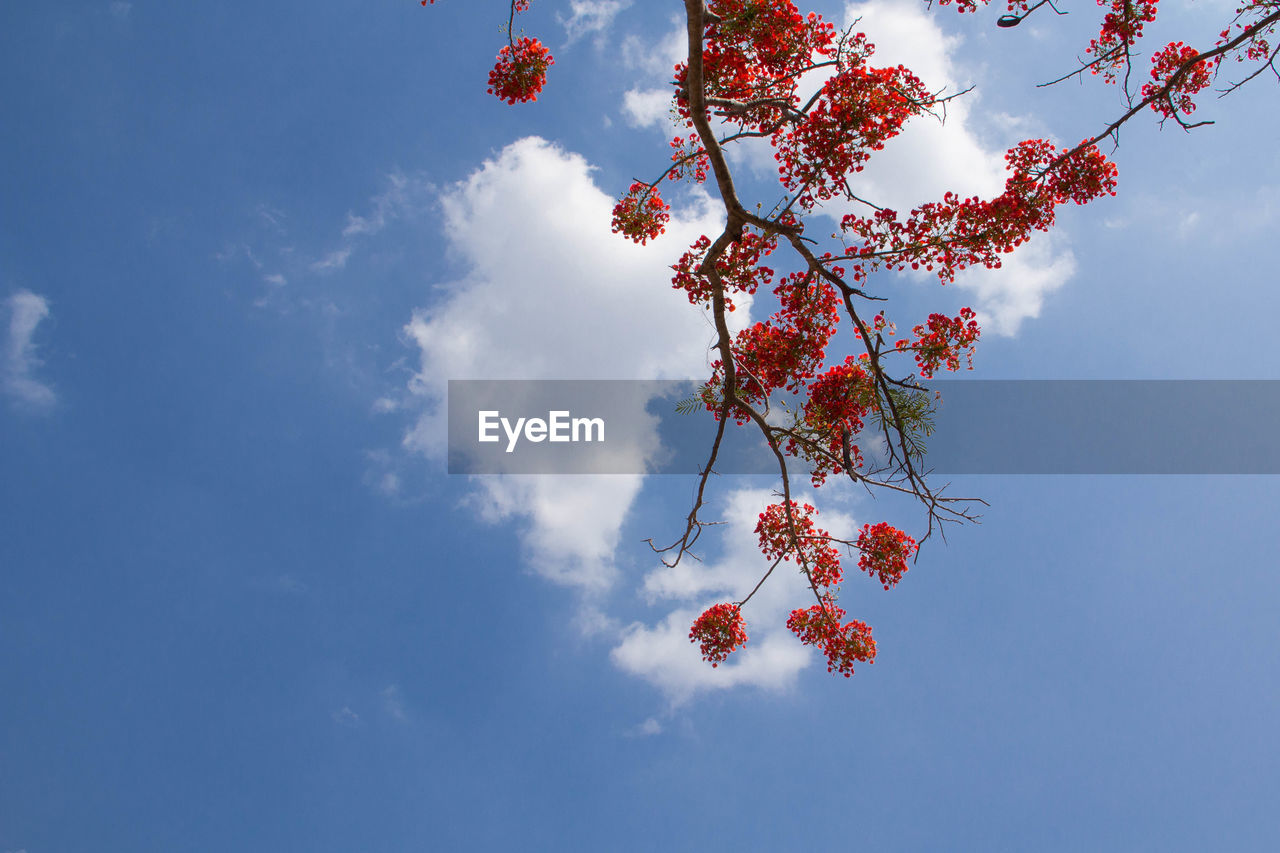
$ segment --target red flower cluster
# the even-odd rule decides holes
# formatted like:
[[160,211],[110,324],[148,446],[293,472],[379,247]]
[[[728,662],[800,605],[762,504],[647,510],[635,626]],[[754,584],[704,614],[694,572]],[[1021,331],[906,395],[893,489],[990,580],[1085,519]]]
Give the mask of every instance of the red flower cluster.
[[854,661],[873,663],[876,653],[876,645],[869,626],[857,619],[841,624],[845,611],[834,604],[830,598],[824,598],[823,604],[792,611],[786,626],[806,644],[816,646],[824,652],[828,659],[828,672],[837,672],[847,677],[852,676]]
[[[736,309],[730,294],[735,293],[754,294],[760,285],[772,283],[774,270],[759,263],[762,257],[770,254],[777,246],[776,236],[765,237],[746,229],[738,241],[730,245],[728,249],[716,262],[716,271],[723,289],[726,308],[731,311]],[[675,272],[672,282],[674,288],[685,290],[692,304],[711,308],[715,286],[709,278],[699,273],[698,269],[711,245],[711,240],[704,235],[700,237],[672,268]]]
[[[1275,11],[1274,4],[1263,0],[1254,0],[1245,3],[1236,9],[1236,17],[1232,25],[1221,31],[1215,46],[1220,46],[1230,41],[1233,37],[1233,29],[1236,35],[1242,34],[1258,24],[1259,20],[1250,20],[1251,17],[1262,18]],[[1236,53],[1236,60],[1241,63],[1247,60],[1260,61],[1270,56],[1273,51],[1267,37],[1274,34],[1277,29],[1277,21],[1272,22],[1254,30],[1244,43],[1244,50]]]
[[1115,194],[1116,168],[1094,146],[1060,151],[1046,139],[1025,140],[1006,152],[1006,162],[1011,174],[1001,195],[986,202],[976,197],[964,199],[947,192],[941,202],[928,202],[913,210],[904,222],[892,209],[879,209],[870,217],[847,214],[840,223],[847,236],[861,239],[861,245],[850,246],[849,253],[859,258],[857,277],[880,267],[899,270],[924,268],[935,273],[944,284],[968,266],[1000,267],[1000,257],[1025,242],[1034,230],[1047,231],[1055,222],[1055,207],[1069,200],[1081,205],[1104,194]]
[[832,546],[830,534],[813,523],[812,516],[817,513],[813,505],[790,503],[795,532],[794,544],[785,504],[774,504],[761,513],[755,530],[761,551],[771,560],[786,558],[799,561],[814,586],[827,587],[839,584],[843,578],[837,549]]
[[973,311],[967,307],[962,309],[958,317],[950,318],[943,314],[935,313],[930,315],[927,324],[918,325],[912,330],[916,341],[899,340],[896,345],[899,350],[913,349],[921,377],[930,378],[944,364],[949,371],[959,370],[961,355],[965,356],[971,370],[974,344],[980,336],[980,330]]
[[1181,42],[1172,42],[1152,57],[1151,79],[1155,82],[1144,84],[1142,91],[1143,100],[1151,98],[1167,86],[1170,91],[1150,103],[1151,108],[1168,118],[1179,112],[1189,115],[1195,111],[1195,105],[1191,97],[1211,84],[1220,57],[1189,64],[1199,55],[1199,51]]
[[[873,378],[854,356],[847,356],[843,364],[833,366],[808,385],[809,396],[803,408],[803,424],[819,434],[831,458],[817,457],[812,473],[812,481],[815,488],[823,484],[828,476],[845,473],[846,449],[849,463],[859,469],[863,463],[862,452],[851,440],[864,428],[863,419],[871,412],[878,410],[879,404]],[[802,451],[801,444],[789,438],[787,449],[792,454]]]
[[1115,83],[1118,71],[1126,67],[1128,60],[1127,48],[1131,47],[1142,35],[1144,25],[1156,19],[1158,0],[1097,0],[1098,6],[1109,6],[1110,10],[1105,16],[1098,37],[1090,41],[1088,52],[1099,60],[1090,67],[1092,75],[1102,74],[1107,82]]
[[865,524],[857,541],[857,547],[861,552],[859,567],[869,575],[878,577],[885,590],[896,584],[908,569],[907,562],[918,550],[918,545],[912,537],[884,522],[875,525]]
[[674,180],[679,180],[690,174],[696,183],[702,183],[707,179],[710,162],[701,143],[699,135],[695,132],[684,136],[675,136],[669,144],[673,150],[671,157],[673,165],[669,176]]
[[488,92],[509,103],[535,101],[545,83],[547,67],[555,63],[549,51],[538,39],[524,37],[502,48],[499,53],[494,68],[490,71]]
[[627,194],[620,199],[613,209],[612,229],[614,233],[622,233],[637,243],[642,244],[657,237],[662,233],[669,218],[669,206],[664,203],[655,188],[642,182],[635,182],[630,187]]
[[[714,16],[707,19],[703,57],[704,78],[708,98],[734,102],[734,109],[722,108],[723,112],[742,126],[771,132],[783,114],[784,105],[795,106],[799,78],[815,54],[830,55],[835,38],[835,27],[814,13],[803,17],[791,0],[712,0],[707,5]],[[676,65],[677,107],[682,117],[691,125],[686,82],[687,64]]]
[[695,620],[689,633],[690,641],[699,643],[702,657],[714,667],[727,659],[730,653],[747,642],[748,638],[745,632],[745,623],[738,605],[723,603],[709,608]]
[[921,113],[933,100],[923,83],[903,66],[886,69],[872,69],[856,64],[831,77],[824,85],[817,102],[801,122],[784,130],[780,128],[773,136],[781,181],[788,190],[799,193],[799,205],[810,210],[817,202],[845,195],[848,175],[861,171],[873,151],[881,150],[887,140],[898,134],[908,119]]
[[[784,388],[797,392],[822,366],[828,341],[834,335],[838,319],[839,296],[828,282],[803,273],[793,273],[784,278],[774,289],[782,307],[767,320],[744,329],[736,336],[733,347],[737,368],[739,395],[748,402],[761,402],[773,391]],[[722,380],[723,367],[718,361],[712,366],[716,376]]]

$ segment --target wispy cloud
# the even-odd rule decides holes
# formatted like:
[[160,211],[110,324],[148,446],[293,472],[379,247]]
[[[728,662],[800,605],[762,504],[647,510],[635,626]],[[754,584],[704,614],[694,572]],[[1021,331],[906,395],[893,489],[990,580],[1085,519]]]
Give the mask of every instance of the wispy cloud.
[[126,19],[130,14],[133,7],[132,3],[121,0],[114,0],[110,5],[110,10],[112,15],[119,19]]
[[46,298],[23,289],[10,296],[6,302],[9,313],[9,320],[0,372],[4,391],[14,406],[28,411],[47,412],[56,404],[56,396],[52,388],[34,375],[41,363],[35,354],[34,333],[41,322],[51,315]]
[[384,711],[398,722],[406,722],[408,718],[404,702],[398,685],[392,684],[382,690],[381,695]]
[[654,717],[649,717],[641,723],[630,729],[625,733],[629,737],[645,737],[657,735],[663,732],[664,728],[661,722]]
[[413,205],[417,188],[406,175],[395,171],[388,176],[388,187],[371,200],[369,212],[363,216],[348,212],[347,223],[342,232],[343,237],[362,235],[372,236],[383,230],[387,224],[400,216]]
[[357,727],[360,723],[360,716],[348,706],[345,706],[340,709],[333,712],[331,716],[335,723],[347,727]]
[[607,30],[618,13],[631,5],[631,0],[571,0],[570,7],[571,15],[567,18],[561,15],[557,16],[566,31],[567,39],[571,43],[586,35],[593,34],[602,34]]
[[310,265],[312,272],[327,273],[342,270],[352,256],[360,241],[377,235],[394,222],[411,216],[427,207],[434,188],[430,183],[418,177],[409,176],[397,171],[387,175],[387,187],[370,200],[368,211],[362,214],[348,212],[346,223],[341,232],[341,240],[338,246]]
[[311,264],[311,270],[318,272],[326,272],[344,269],[353,249],[348,246],[330,252],[320,260]]
[[650,41],[633,34],[624,37],[620,45],[618,56],[624,68],[635,71],[640,71],[659,77],[662,83],[670,79],[674,64],[684,59],[687,49],[687,37],[683,15],[678,18],[672,17],[671,22],[672,26],[663,37],[655,42]]

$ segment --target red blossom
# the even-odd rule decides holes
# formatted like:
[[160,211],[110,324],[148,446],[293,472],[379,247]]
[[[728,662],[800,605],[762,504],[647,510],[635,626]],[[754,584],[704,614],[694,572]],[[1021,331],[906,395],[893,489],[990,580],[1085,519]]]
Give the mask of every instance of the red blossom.
[[670,176],[674,181],[689,176],[697,183],[703,183],[707,179],[710,162],[698,135],[695,131],[685,136],[675,136],[669,144],[673,150],[671,157],[673,164],[671,168]]
[[897,584],[901,577],[908,569],[907,562],[918,550],[918,545],[912,537],[884,522],[875,525],[865,524],[855,545],[861,552],[858,567],[871,576],[877,576],[886,590]]
[[942,282],[953,281],[956,273],[970,266],[1000,267],[1001,257],[1026,241],[1034,231],[1047,231],[1055,222],[1055,207],[1070,200],[1080,205],[1105,194],[1115,194],[1117,168],[1093,146],[1059,150],[1046,139],[1025,140],[1007,151],[1006,164],[1011,174],[1001,195],[985,201],[975,197],[964,199],[947,192],[941,202],[928,202],[911,211],[904,221],[893,209],[881,208],[869,217],[847,214],[841,222],[852,253],[866,272],[880,268],[933,271]]
[[773,138],[782,183],[789,190],[798,192],[799,205],[808,210],[818,202],[846,195],[846,178],[863,169],[872,152],[882,149],[887,141],[898,133],[908,118],[921,113],[933,100],[922,82],[904,67],[873,69],[854,64],[828,80],[815,104],[802,121],[794,126],[778,130]]
[[488,92],[510,104],[535,100],[545,83],[547,67],[555,63],[549,51],[538,39],[524,37],[500,49],[494,68],[490,71]]
[[[836,37],[834,26],[815,14],[802,15],[790,0],[711,0],[707,7],[714,17],[708,17],[702,58],[706,93],[709,98],[735,102],[736,107],[721,109],[743,126],[770,132],[781,116],[784,105],[795,106],[799,77],[815,55],[830,55]],[[676,66],[677,109],[686,122],[690,121],[688,98],[684,92],[687,66],[681,63]]]
[[873,663],[876,655],[876,645],[869,625],[858,620],[854,620],[841,624],[845,611],[838,607],[829,597],[824,599],[823,604],[792,611],[786,625],[804,644],[815,646],[826,654],[828,661],[828,672],[838,673],[850,678],[854,671],[853,662]]
[[[1220,57],[1193,62],[1200,54],[1197,50],[1181,42],[1172,42],[1152,57],[1151,79],[1155,82],[1144,84],[1142,91],[1143,100],[1155,97],[1149,106],[1167,118],[1175,116],[1179,112],[1189,115],[1195,111],[1195,105],[1191,97],[1211,84]],[[1167,87],[1169,91],[1161,93]]]
[[709,608],[695,620],[689,633],[690,641],[699,643],[702,657],[714,667],[728,658],[729,654],[747,642],[748,638],[745,632],[745,623],[738,605],[726,603],[720,603]]
[[[689,7],[703,22],[701,56],[703,116],[692,114],[688,63],[675,65],[674,109],[685,125],[671,141],[667,169],[655,183],[633,182],[613,208],[612,229],[639,244],[658,238],[670,220],[670,209],[657,190],[665,179],[707,182],[714,162],[727,216],[722,234],[700,236],[672,267],[672,286],[714,314],[717,359],[701,399],[718,419],[726,396],[739,403],[729,415],[737,422],[756,421],[774,452],[808,459],[815,488],[832,475],[854,474],[866,464],[855,440],[871,422],[891,441],[904,422],[880,412],[892,377],[878,372],[893,355],[911,353],[921,377],[970,365],[981,333],[974,311],[966,307],[953,317],[936,312],[888,349],[883,339],[896,333],[882,312],[869,322],[856,312],[861,298],[876,298],[874,272],[931,272],[944,284],[969,267],[999,268],[1005,255],[1054,225],[1059,206],[1116,194],[1117,168],[1089,141],[1068,150],[1046,139],[1024,139],[1005,154],[1008,175],[1001,193],[984,199],[950,192],[901,214],[862,200],[855,182],[866,163],[916,115],[943,110],[944,104],[906,67],[875,68],[867,64],[875,49],[860,32],[842,34],[816,14],[802,15],[792,0],[707,0]],[[829,671],[851,676],[855,662],[873,662],[877,649],[869,628],[836,605],[835,592],[843,577],[838,540],[816,525],[813,505],[788,499],[761,512],[755,530],[761,552],[771,561],[790,561],[804,572],[821,603],[791,612],[787,628],[826,655]],[[1193,96],[1210,85],[1221,57],[1207,59],[1180,41],[1158,50],[1141,96],[1166,117],[1194,112]],[[1106,11],[1083,68],[1112,82],[1127,71],[1144,26],[1155,20],[1158,0],[1096,0]],[[772,213],[732,197],[722,150],[729,141],[747,137],[772,144],[783,194]],[[510,104],[537,100],[553,57],[537,39],[522,38],[503,47],[489,78],[490,92]],[[920,547],[909,535],[884,522],[864,525],[857,538],[858,566],[887,590],[899,582]],[[742,609],[745,602],[714,604],[695,620],[688,635],[714,667],[747,641]],[[1275,0],[1247,0],[1216,44],[1220,48],[1236,37],[1236,58],[1270,62]],[[803,216],[830,199],[856,208],[841,220],[840,252],[827,251],[803,232]],[[770,317],[732,333],[725,316],[764,289],[771,291],[780,306]],[[844,312],[864,352],[828,366],[827,353]],[[909,482],[917,497],[934,500],[914,475],[878,482],[887,468],[863,475],[867,488]],[[799,98],[800,79],[824,67],[825,82],[811,99]],[[771,257],[779,245],[795,247],[802,261],[785,273]],[[697,518],[697,504],[675,560],[686,553],[703,525]],[[801,408],[771,407],[774,393],[802,395]],[[988,0],[937,0],[966,14]],[[1004,0],[1010,13],[1020,17],[1032,11],[1031,0]],[[511,0],[512,13],[527,11],[529,0]],[[779,408],[791,421],[776,427]]]
[[1088,51],[1097,61],[1089,68],[1093,75],[1101,74],[1107,82],[1116,83],[1118,72],[1128,66],[1130,49],[1142,35],[1145,24],[1153,22],[1156,18],[1158,0],[1096,0],[1099,6],[1109,7],[1110,11],[1105,16],[1098,36],[1089,43]]
[[[776,248],[776,236],[763,237],[749,229],[720,256],[715,265],[728,311],[736,310],[731,294],[737,293],[754,294],[759,287],[772,282],[774,271],[759,262]],[[698,271],[711,245],[711,239],[703,234],[672,268],[675,272],[672,282],[674,288],[685,290],[691,303],[708,308],[712,306],[715,287],[710,278]]]
[[[806,274],[794,273],[782,279],[774,290],[782,306],[768,321],[759,322],[739,332],[733,343],[740,397],[749,402],[762,402],[774,391],[781,389],[796,391],[821,368],[827,345],[834,333],[838,322],[839,297],[829,283]],[[723,367],[718,360],[713,365],[714,383],[722,382]]]
[[815,587],[833,586],[843,581],[838,551],[831,543],[830,533],[815,526],[812,518],[817,512],[812,505],[791,502],[791,520],[789,522],[785,504],[773,504],[761,513],[755,530],[762,553],[770,560],[789,559],[800,563]]
[[670,219],[669,206],[665,204],[655,188],[642,182],[635,182],[613,208],[612,229],[614,233],[621,233],[642,245],[651,239],[655,239],[665,230],[665,223]]
[[[803,425],[817,435],[819,443],[827,452],[826,456],[813,457],[814,467],[811,473],[814,488],[820,486],[828,476],[846,473],[848,467],[861,468],[864,456],[852,440],[863,428],[864,417],[880,408],[873,377],[857,357],[847,356],[843,364],[832,367],[812,381],[808,387],[809,396],[803,407]],[[804,453],[804,445],[792,437],[787,444],[788,453]],[[877,315],[878,322],[884,319]]]
[[980,336],[980,330],[973,311],[967,307],[961,309],[960,315],[954,318],[938,313],[931,314],[927,324],[917,325],[913,330],[915,341],[898,340],[897,349],[914,351],[920,375],[930,379],[941,366],[951,371],[959,370],[961,356],[966,358],[972,370],[973,345]]

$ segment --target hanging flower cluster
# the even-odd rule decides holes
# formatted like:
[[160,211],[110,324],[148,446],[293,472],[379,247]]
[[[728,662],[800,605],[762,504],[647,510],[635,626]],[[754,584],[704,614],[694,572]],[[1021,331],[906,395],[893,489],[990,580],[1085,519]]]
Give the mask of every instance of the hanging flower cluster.
[[860,533],[856,546],[861,553],[858,567],[867,574],[878,578],[886,591],[898,583],[904,573],[908,570],[907,561],[914,556],[918,548],[916,541],[904,532],[882,521],[876,525],[866,524]]
[[669,206],[663,201],[655,187],[636,181],[630,187],[627,194],[620,199],[613,209],[612,229],[614,233],[621,233],[640,245],[658,237],[663,232],[666,222],[670,219]]
[[771,284],[775,270],[762,264],[761,259],[776,250],[776,236],[763,236],[753,230],[748,230],[716,260],[714,267],[718,280],[718,284],[709,276],[700,272],[701,264],[712,243],[711,239],[703,234],[672,268],[675,273],[672,280],[673,287],[685,291],[691,304],[711,309],[717,288],[721,291],[728,311],[736,310],[731,294],[754,294],[760,286]]
[[808,385],[808,398],[804,404],[802,421],[807,437],[811,436],[826,452],[820,455],[809,452],[802,437],[788,437],[787,452],[808,458],[813,464],[811,474],[813,486],[817,489],[830,476],[856,472],[864,463],[862,452],[853,441],[864,428],[864,419],[871,413],[879,410],[879,398],[872,374],[868,372],[862,359],[849,355],[842,364],[834,365]]
[[745,632],[745,623],[739,607],[733,604],[723,603],[711,607],[695,620],[689,634],[690,641],[699,643],[702,657],[714,667],[727,659],[730,653],[747,642],[748,638]]
[[828,662],[828,672],[841,674],[848,678],[854,673],[854,662],[873,663],[876,655],[876,646],[870,626],[858,620],[841,622],[846,613],[829,598],[825,597],[822,604],[792,611],[786,625],[804,644],[815,646],[826,655]]
[[788,559],[798,563],[814,587],[828,587],[838,585],[843,579],[838,550],[831,544],[832,538],[828,532],[815,526],[813,519],[817,512],[812,505],[791,503],[773,504],[761,513],[755,530],[762,553],[772,561]]
[[535,100],[545,84],[547,67],[555,63],[548,49],[537,39],[524,37],[500,49],[495,67],[490,71],[488,92],[510,104]]
[[974,346],[981,333],[973,311],[967,307],[961,309],[960,315],[952,318],[938,313],[931,314],[927,323],[918,325],[913,329],[914,341],[898,340],[897,349],[913,351],[920,375],[924,378],[932,378],[935,372],[943,366],[950,371],[960,370],[960,358],[965,357],[971,370]]
[[1194,95],[1211,84],[1218,62],[1218,58],[1196,61],[1199,54],[1197,50],[1181,42],[1172,42],[1152,57],[1151,82],[1143,85],[1142,96],[1144,100],[1152,99],[1150,107],[1167,118],[1175,116],[1179,112],[1188,116],[1195,111]]

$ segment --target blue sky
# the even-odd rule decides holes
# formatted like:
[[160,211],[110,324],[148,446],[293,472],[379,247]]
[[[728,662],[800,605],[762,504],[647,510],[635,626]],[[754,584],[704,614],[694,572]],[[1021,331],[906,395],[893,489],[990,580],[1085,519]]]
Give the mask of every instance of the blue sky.
[[[0,314],[0,852],[790,848],[801,842],[909,850],[1266,850],[1277,835],[1280,686],[1277,479],[1265,477],[966,477],[952,488],[990,501],[983,523],[931,544],[895,591],[851,585],[846,606],[875,627],[880,657],[846,682],[778,631],[793,592],[783,583],[749,615],[752,640],[736,663],[711,672],[684,638],[691,613],[733,594],[756,568],[747,525],[771,488],[766,478],[718,482],[712,512],[729,522],[696,571],[662,572],[642,540],[675,536],[691,487],[680,478],[465,479],[444,474],[439,401],[446,378],[685,378],[705,365],[705,322],[669,288],[663,270],[715,217],[697,195],[677,196],[671,237],[641,249],[608,234],[608,199],[667,157],[661,90],[678,5],[536,1],[525,23],[557,56],[539,103],[511,109],[483,92],[503,3],[256,3],[249,12],[216,5],[104,2],[8,5],[1,13]],[[975,375],[987,378],[1276,378],[1274,273],[1262,248],[1280,223],[1280,113],[1276,86],[1261,81],[1198,112],[1218,123],[1190,134],[1136,120],[1119,148],[1120,196],[1074,211],[1001,272],[946,288],[904,277],[881,283],[901,324],[973,303],[989,321]],[[1091,7],[997,31],[993,14],[960,17],[905,2],[846,8],[829,1],[812,6],[838,21],[858,13],[885,61],[907,61],[929,82],[978,86],[944,129],[922,125],[867,171],[867,185],[898,204],[998,180],[1000,152],[1025,135],[1079,140],[1117,112],[1117,96],[1096,81],[1033,89],[1064,70],[1096,24]],[[886,519],[918,532],[914,507],[838,491],[818,496],[826,518],[854,525]],[[1172,2],[1152,40],[1212,38],[1227,4]],[[758,153],[734,160],[746,188],[768,195]]]

